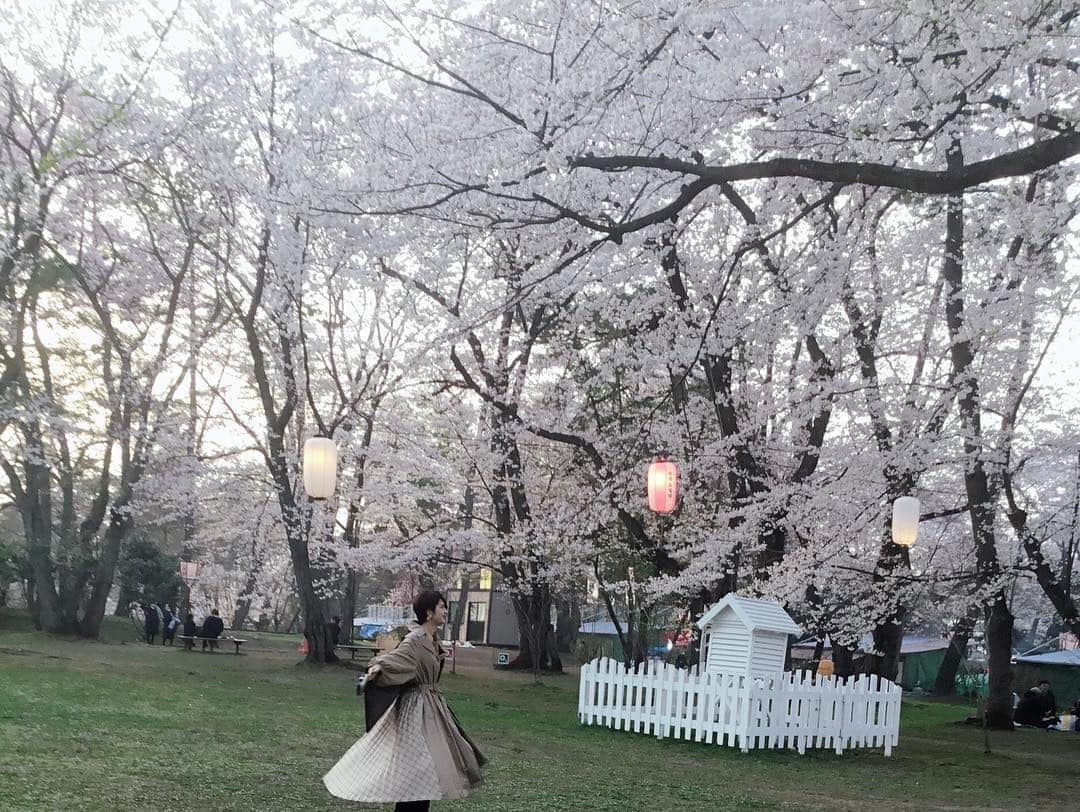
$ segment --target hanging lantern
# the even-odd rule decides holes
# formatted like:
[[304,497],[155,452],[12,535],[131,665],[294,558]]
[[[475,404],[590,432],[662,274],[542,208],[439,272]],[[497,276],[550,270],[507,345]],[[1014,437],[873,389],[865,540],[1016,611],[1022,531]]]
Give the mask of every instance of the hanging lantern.
[[337,455],[336,447],[331,439],[324,437],[317,437],[306,440],[304,447],[303,476],[305,492],[311,499],[328,499],[334,494],[336,483]]
[[651,464],[648,471],[648,495],[649,507],[652,511],[663,514],[669,514],[675,511],[678,495],[678,475],[676,463],[669,461],[659,461]]
[[181,561],[179,564],[179,569],[181,580],[190,588],[193,583],[198,577],[203,564],[197,562]]
[[916,497],[904,496],[896,499],[893,505],[892,524],[892,534],[894,543],[900,546],[909,547],[913,545],[917,539],[920,509],[920,502]]

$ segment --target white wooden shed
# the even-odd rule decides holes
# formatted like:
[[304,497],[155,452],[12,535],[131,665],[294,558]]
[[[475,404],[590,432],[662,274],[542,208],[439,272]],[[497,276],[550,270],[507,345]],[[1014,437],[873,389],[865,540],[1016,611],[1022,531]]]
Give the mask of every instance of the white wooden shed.
[[773,601],[743,597],[729,594],[708,609],[696,623],[702,632],[701,659],[705,673],[748,674],[755,677],[783,672],[788,645],[788,635],[799,634],[801,629],[780,605]]

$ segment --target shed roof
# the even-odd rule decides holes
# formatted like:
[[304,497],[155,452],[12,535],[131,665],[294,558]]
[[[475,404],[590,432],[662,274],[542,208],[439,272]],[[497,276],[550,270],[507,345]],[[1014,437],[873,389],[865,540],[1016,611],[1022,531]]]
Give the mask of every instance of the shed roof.
[[1080,667],[1080,650],[1064,650],[1017,657],[1016,660],[1019,663],[1025,663],[1035,665],[1058,665]]
[[800,634],[801,629],[781,606],[774,601],[751,598],[729,594],[706,610],[696,625],[702,629],[729,607],[749,630],[762,630],[788,634]]

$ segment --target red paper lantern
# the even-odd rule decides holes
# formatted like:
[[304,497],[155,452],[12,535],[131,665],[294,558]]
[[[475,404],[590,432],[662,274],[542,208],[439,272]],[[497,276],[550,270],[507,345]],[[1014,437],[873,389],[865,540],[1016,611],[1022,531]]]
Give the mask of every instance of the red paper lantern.
[[203,566],[201,562],[197,562],[181,561],[179,565],[179,570],[181,579],[189,588],[198,577]]
[[675,511],[678,495],[678,475],[676,463],[668,461],[659,461],[651,464],[648,473],[648,493],[649,507],[652,511],[663,514],[669,514]]

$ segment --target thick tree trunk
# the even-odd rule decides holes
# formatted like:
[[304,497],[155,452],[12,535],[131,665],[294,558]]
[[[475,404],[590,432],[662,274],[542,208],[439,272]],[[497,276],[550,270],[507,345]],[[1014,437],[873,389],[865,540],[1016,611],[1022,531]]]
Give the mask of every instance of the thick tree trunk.
[[519,647],[518,656],[510,663],[510,668],[516,670],[530,670],[537,675],[542,671],[562,673],[562,665],[555,641],[555,635],[550,622],[551,597],[545,585],[539,585],[527,596],[511,594],[511,602],[514,610],[519,632]]
[[20,509],[27,541],[29,562],[36,586],[36,623],[42,630],[53,633],[72,633],[76,631],[73,618],[64,618],[60,610],[59,599],[55,589],[52,561],[52,518],[49,471],[46,467],[30,463],[26,467],[27,479],[24,492],[20,495]]
[[345,586],[341,602],[340,611],[342,626],[341,642],[352,644],[354,629],[353,622],[356,612],[356,607],[358,596],[358,574],[350,567],[345,578]]
[[1014,625],[1014,618],[1008,606],[1007,596],[1004,590],[999,590],[986,610],[986,636],[989,654],[988,671],[989,691],[986,709],[986,725],[992,729],[1013,731],[1012,710],[1012,681],[1011,650]]
[[[335,662],[337,658],[334,652],[331,625],[325,614],[322,602],[315,591],[314,582],[308,551],[307,540],[302,528],[297,522],[286,522],[287,534],[297,590],[300,602],[300,612],[304,619],[303,634],[308,643],[307,661],[315,663],[326,663]],[[294,504],[291,512],[296,515],[297,509]]]
[[324,611],[323,602],[316,593],[313,567],[310,560],[307,537],[311,511],[297,503],[294,497],[293,484],[288,474],[283,445],[272,443],[271,471],[286,532],[297,595],[300,603],[299,610],[304,622],[303,633],[308,645],[307,661],[314,663],[328,663],[338,661],[334,652],[331,625]]
[[876,652],[871,661],[870,672],[879,675],[885,679],[895,681],[899,672],[900,654],[904,632],[902,610],[894,614],[894,621],[878,625],[873,632],[873,645]]
[[562,653],[571,653],[576,643],[578,631],[581,624],[581,615],[579,602],[576,593],[568,597],[555,599],[557,615],[556,638],[557,650]]
[[454,602],[454,613],[450,620],[450,624],[451,634],[456,635],[455,639],[464,639],[467,633],[463,630],[462,625],[465,621],[467,606],[467,598],[469,590],[469,572],[462,572],[460,577],[462,585],[458,593],[457,598]]
[[854,648],[838,645],[834,642],[832,650],[832,655],[834,666],[834,676],[844,678],[854,675]]
[[977,619],[980,613],[980,607],[976,605],[970,609],[956,624],[951,635],[949,646],[944,657],[935,680],[934,693],[941,696],[949,696],[955,694],[956,679],[960,664],[966,655],[967,647]]
[[[893,542],[887,519],[882,544],[873,578],[875,588],[879,590],[880,599],[892,608],[889,615],[875,627],[872,633],[875,654],[868,659],[869,672],[895,682],[899,673],[902,646],[907,609],[897,598],[895,586],[892,580],[893,573],[899,569],[910,570],[908,551]],[[887,471],[886,477],[891,477],[893,482],[888,491],[890,504],[899,496],[914,492],[914,483],[905,481],[897,482],[894,473]]]
[[122,504],[113,506],[98,562],[92,592],[86,604],[79,632],[85,637],[93,639],[99,637],[105,613],[105,608],[115,575],[122,543],[132,524],[131,514],[126,508],[126,499]]
[[[344,642],[352,643],[354,629],[353,624],[358,596],[358,573],[350,566],[345,578],[345,586],[340,610],[344,625]],[[365,430],[362,441],[363,452],[357,459],[356,494],[363,494],[366,478],[367,450],[370,446],[374,427],[373,417],[369,415],[365,418]],[[344,537],[349,549],[359,548],[359,536],[358,527],[360,519],[358,501],[350,502]],[[372,405],[373,412],[378,409],[379,399],[375,399]]]

